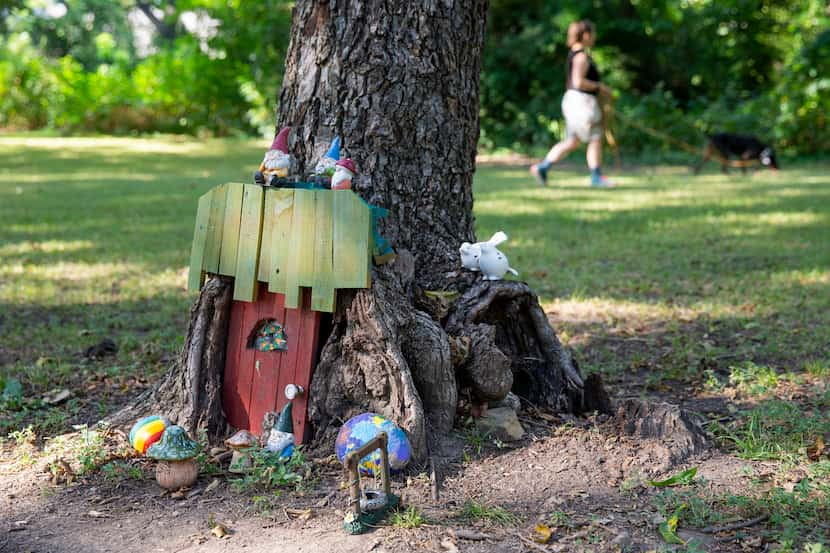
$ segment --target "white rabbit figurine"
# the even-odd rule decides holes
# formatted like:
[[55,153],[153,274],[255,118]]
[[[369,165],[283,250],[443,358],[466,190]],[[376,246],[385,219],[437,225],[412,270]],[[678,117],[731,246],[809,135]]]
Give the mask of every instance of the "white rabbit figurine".
[[518,277],[518,272],[510,267],[507,257],[493,245],[489,243],[481,243],[481,253],[478,261],[480,269],[484,275],[484,280],[500,280],[508,271],[514,275]]
[[508,239],[507,235],[502,231],[498,231],[486,242],[480,242],[474,243],[464,242],[459,249],[461,261],[463,267],[473,271],[479,271],[479,259],[482,252],[481,245],[486,244],[496,246],[504,242]]

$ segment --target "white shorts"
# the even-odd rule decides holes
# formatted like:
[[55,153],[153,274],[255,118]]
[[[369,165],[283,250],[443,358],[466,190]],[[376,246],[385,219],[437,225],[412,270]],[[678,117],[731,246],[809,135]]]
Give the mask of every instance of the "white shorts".
[[575,137],[584,142],[588,142],[593,139],[600,139],[603,133],[602,124],[602,113],[596,96],[570,88],[564,95],[562,101],[562,110],[566,123],[566,133],[568,138]]

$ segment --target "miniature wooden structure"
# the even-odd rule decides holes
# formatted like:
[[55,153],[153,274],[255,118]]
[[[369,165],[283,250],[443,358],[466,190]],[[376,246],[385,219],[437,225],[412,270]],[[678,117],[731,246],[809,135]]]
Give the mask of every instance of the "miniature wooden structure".
[[[367,442],[362,446],[348,453],[343,462],[349,484],[350,497],[348,510],[344,518],[343,529],[350,534],[360,534],[383,518],[389,510],[397,506],[399,498],[391,493],[389,459],[387,450],[388,442],[388,435],[384,432],[380,432],[377,436]],[[381,465],[381,490],[361,490],[359,468],[360,460],[376,449],[380,449]]]
[[[295,188],[267,188],[254,184],[228,183],[211,189],[199,199],[188,280],[188,290],[199,291],[208,273],[234,277],[233,302],[230,318],[223,388],[223,407],[231,425],[260,435],[264,413],[281,409],[286,400],[281,393],[289,383],[308,390],[313,368],[316,364],[322,313],[334,311],[336,290],[370,287],[371,217],[369,206],[350,190],[339,191]],[[276,323],[284,332],[284,343],[279,340],[281,348],[264,351],[254,347],[254,339],[260,329],[267,323]],[[298,442],[303,440],[305,432],[307,397],[294,398],[293,421]]]

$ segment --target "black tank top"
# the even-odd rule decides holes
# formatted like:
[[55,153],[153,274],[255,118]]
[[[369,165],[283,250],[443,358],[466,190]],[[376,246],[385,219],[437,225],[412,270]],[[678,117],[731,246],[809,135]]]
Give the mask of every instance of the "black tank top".
[[[577,89],[573,86],[571,77],[572,73],[572,61],[574,56],[579,53],[584,53],[583,49],[574,51],[570,50],[567,58],[566,89],[575,89],[588,94],[594,95],[598,95],[598,90],[585,90]],[[586,52],[585,54],[588,60],[588,70],[586,74],[586,78],[599,83],[601,79],[599,71],[592,59]]]

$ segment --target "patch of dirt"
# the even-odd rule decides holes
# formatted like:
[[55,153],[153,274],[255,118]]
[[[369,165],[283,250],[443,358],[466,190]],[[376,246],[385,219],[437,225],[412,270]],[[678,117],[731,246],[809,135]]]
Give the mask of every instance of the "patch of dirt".
[[[313,462],[316,485],[306,492],[284,492],[268,513],[257,513],[250,497],[233,491],[224,476],[218,476],[218,488],[205,491],[215,478],[203,475],[191,492],[176,500],[155,485],[149,459],[127,460],[144,478],[109,478],[101,472],[68,485],[54,485],[42,468],[44,461],[14,474],[6,473],[0,484],[0,496],[4,506],[0,528],[0,551],[28,551],[41,553],[224,551],[272,552],[277,543],[281,552],[434,551],[523,551],[535,549],[527,543],[537,522],[548,522],[556,512],[563,522],[555,530],[548,551],[617,551],[623,542],[631,552],[655,549],[661,542],[656,528],[656,513],[647,501],[651,491],[638,487],[644,478],[663,476],[673,465],[665,444],[619,432],[615,419],[602,415],[593,418],[550,420],[522,417],[528,436],[520,443],[499,448],[486,443],[479,453],[461,433],[446,437],[433,449],[441,484],[439,502],[432,503],[430,477],[416,469],[394,477],[393,491],[401,496],[404,504],[417,507],[430,522],[417,529],[403,529],[384,525],[363,536],[347,536],[341,529],[348,493],[341,488],[342,473],[334,457]],[[693,460],[707,479],[737,486],[735,461],[716,453],[707,453]],[[506,527],[464,516],[465,506],[472,504],[503,508],[517,516],[517,522]],[[220,539],[210,534],[210,521],[221,523],[230,530],[229,537]],[[309,519],[290,514],[308,509],[313,513]]]
[[[669,416],[661,434],[643,426],[637,407],[619,410],[615,416],[560,417],[524,410],[519,416],[527,434],[521,442],[510,444],[474,440],[463,428],[431,447],[440,483],[440,498],[433,502],[428,467],[415,467],[393,477],[393,491],[401,496],[404,506],[414,506],[427,520],[420,527],[408,529],[382,524],[363,536],[347,536],[340,527],[348,504],[341,468],[334,458],[316,459],[313,464],[314,485],[306,491],[240,493],[232,489],[226,474],[201,476],[195,488],[175,498],[154,483],[152,461],[136,458],[124,460],[131,477],[100,471],[69,484],[54,484],[42,467],[51,460],[35,451],[29,464],[23,451],[6,442],[0,455],[0,552],[66,553],[240,552],[396,552],[409,551],[450,552],[597,551],[654,551],[666,546],[657,529],[662,520],[654,501],[661,490],[645,484],[647,480],[664,478],[695,465],[711,493],[745,493],[755,478],[775,478],[776,463],[740,461],[707,444],[691,443],[683,438],[683,424]],[[749,404],[744,398],[705,394],[687,382],[667,380],[647,392],[652,406],[668,401],[720,422],[732,419],[737,409]],[[147,385],[147,381],[95,372],[98,363],[91,360],[89,373],[75,375],[80,385],[73,394],[82,405],[76,417],[96,420],[95,399],[106,398],[110,405],[122,402]],[[643,394],[650,370],[629,370],[608,385],[618,406],[633,405]],[[708,552],[743,551],[741,541],[718,541],[713,534],[681,528],[681,537],[698,539]],[[516,518],[504,524],[471,514],[471,505],[485,513],[501,507]],[[645,342],[625,341],[626,355],[654,359]],[[535,526],[543,522],[553,531],[546,546],[532,541]],[[211,523],[220,523],[230,531],[223,539],[211,534]],[[754,527],[755,538],[764,530]],[[795,399],[803,390],[793,389]]]

